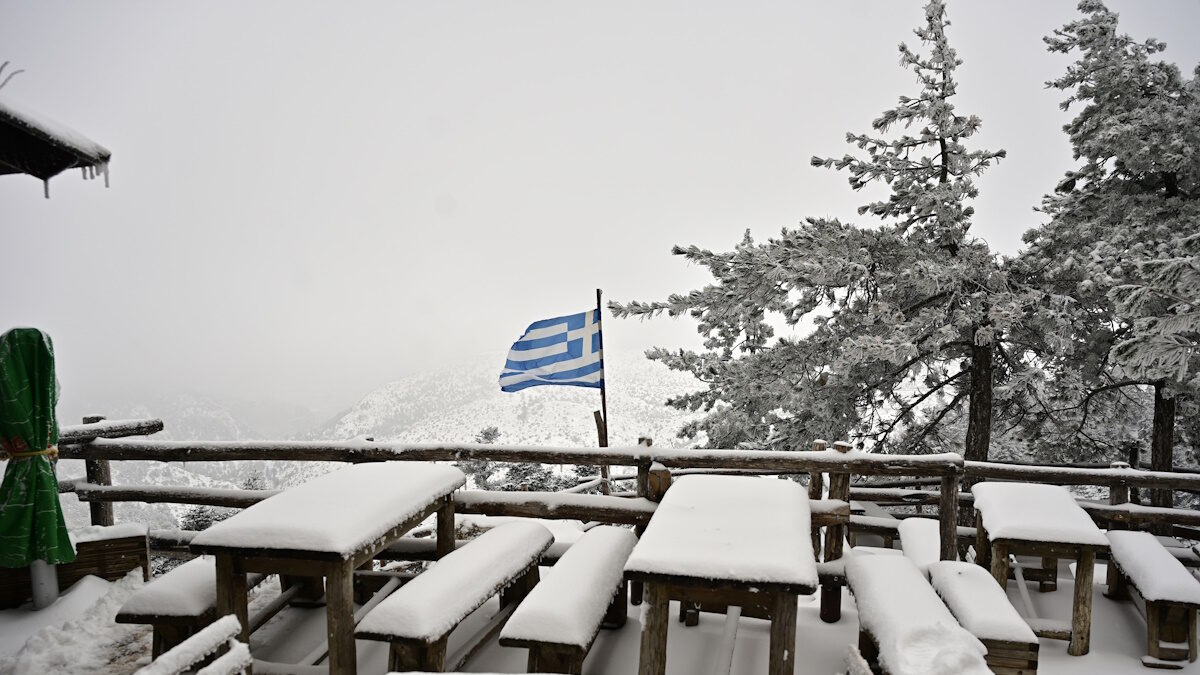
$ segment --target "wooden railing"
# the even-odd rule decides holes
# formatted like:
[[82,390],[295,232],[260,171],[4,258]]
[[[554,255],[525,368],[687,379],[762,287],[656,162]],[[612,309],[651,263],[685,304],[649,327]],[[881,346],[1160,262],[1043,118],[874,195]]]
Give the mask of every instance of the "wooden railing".
[[609,448],[553,448],[507,445],[461,444],[405,444],[360,440],[340,442],[190,442],[129,438],[162,430],[161,420],[108,421],[87,417],[82,425],[61,430],[59,457],[86,460],[86,479],[61,482],[60,491],[73,493],[90,505],[93,524],[112,524],[112,503],[125,501],[192,504],[242,508],[273,495],[277,491],[163,486],[112,485],[110,461],[236,461],[261,460],[364,462],[387,461],[455,461],[468,459],[565,465],[607,465],[632,467],[634,471],[614,474],[608,482],[634,481],[634,490],[611,495],[576,494],[599,484],[597,476],[563,492],[495,492],[463,490],[456,494],[456,511],[466,514],[574,519],[645,527],[672,475],[695,473],[807,475],[811,499],[821,503],[814,511],[814,525],[826,526],[826,537],[818,550],[827,561],[840,558],[851,498],[888,505],[934,507],[941,523],[943,559],[957,556],[959,508],[970,508],[971,494],[959,492],[962,480],[1011,480],[1064,485],[1092,485],[1108,488],[1109,503],[1082,502],[1096,520],[1120,525],[1153,524],[1187,528],[1200,526],[1200,513],[1191,510],[1147,507],[1129,503],[1130,489],[1161,489],[1200,492],[1200,474],[1143,471],[1126,467],[1092,468],[964,462],[958,454],[909,456],[872,454],[850,449],[849,444],[814,442],[814,450],[782,452],[659,448],[648,444]]
[[636,488],[626,496],[537,492],[502,493],[464,490],[455,495],[458,513],[569,519],[645,526],[673,474],[696,472],[807,475],[814,498],[821,501],[814,509],[814,524],[827,527],[825,559],[839,558],[849,511],[849,488],[853,476],[901,476],[932,477],[940,482],[945,556],[955,555],[955,519],[958,487],[964,461],[956,454],[916,456],[872,455],[838,444],[831,450],[819,441],[811,451],[765,452],[657,448],[648,444],[611,448],[552,448],[504,445],[399,444],[361,440],[341,442],[185,442],[127,438],[163,428],[158,420],[114,423],[90,417],[84,426],[65,428],[60,436],[60,458],[86,460],[89,468],[86,480],[63,481],[61,489],[92,505],[93,524],[111,524],[113,502],[128,501],[244,507],[270,496],[275,491],[184,487],[111,485],[110,461],[230,461],[263,460],[363,462],[382,461],[456,461],[470,459],[525,463],[628,466],[636,472],[609,480],[632,479]]

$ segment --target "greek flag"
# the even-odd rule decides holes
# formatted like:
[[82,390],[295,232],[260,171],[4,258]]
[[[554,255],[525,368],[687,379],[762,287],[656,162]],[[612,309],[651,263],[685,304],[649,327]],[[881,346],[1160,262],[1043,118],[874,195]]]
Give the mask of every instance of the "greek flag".
[[593,309],[581,313],[538,321],[530,325],[522,336],[512,346],[499,381],[502,391],[513,392],[537,385],[564,385],[603,388],[603,360],[601,346],[600,309]]

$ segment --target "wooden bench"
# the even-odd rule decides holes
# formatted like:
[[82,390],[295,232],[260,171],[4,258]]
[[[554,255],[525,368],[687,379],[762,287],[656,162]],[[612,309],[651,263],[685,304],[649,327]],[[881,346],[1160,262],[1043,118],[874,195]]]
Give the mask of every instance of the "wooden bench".
[[545,527],[533,521],[507,523],[484,533],[467,545],[445,556],[367,613],[356,628],[355,635],[361,639],[385,641],[390,644],[388,668],[395,671],[445,671],[447,638],[457,625],[494,595],[501,593],[501,608],[516,605],[537,583],[539,557],[552,545],[553,537]]
[[[201,665],[208,664],[198,672],[204,675],[232,675],[247,671],[253,662],[248,645],[237,640],[242,628],[236,617],[232,615],[226,615],[161,655],[157,655],[150,664],[138,670],[134,675],[181,675]],[[224,654],[216,656],[224,648]]]
[[1147,626],[1148,658],[1143,658],[1143,664],[1152,667],[1172,667],[1167,661],[1197,661],[1197,610],[1200,606],[1200,582],[1169,552],[1150,533],[1134,531],[1109,531],[1111,562],[1116,565],[1119,574],[1110,576],[1109,597],[1115,599],[1131,599],[1131,588],[1142,597]]
[[1032,675],[1037,672],[1039,645],[1037,636],[1011,604],[1005,592],[986,569],[974,564],[955,561],[937,561],[927,567],[931,585],[960,624],[982,642],[987,649],[986,663],[996,675]]
[[868,534],[880,537],[885,548],[892,548],[896,538],[900,536],[899,529],[900,520],[892,516],[855,515],[853,514],[849,517],[848,538],[852,547],[858,545],[857,536],[863,534]]
[[[115,617],[116,623],[149,624],[153,626],[152,649],[153,658],[157,658],[213,622],[216,618],[215,559],[206,556],[194,559],[174,569],[138,590],[125,602]],[[264,579],[265,575],[257,574],[249,576],[248,587],[253,587]]]
[[903,556],[877,555],[853,555],[846,561],[846,577],[854,597],[860,624],[859,650],[871,667],[873,673],[885,675],[917,675],[927,672],[930,663],[938,663],[945,672],[955,672],[961,675],[984,675],[990,672],[984,658],[987,649],[977,638],[961,627],[912,561]]
[[594,528],[574,543],[513,613],[500,635],[500,645],[529,648],[528,672],[581,673],[584,660],[601,627],[618,628],[625,624],[627,616],[627,597],[623,569],[637,538],[631,530],[608,526]]

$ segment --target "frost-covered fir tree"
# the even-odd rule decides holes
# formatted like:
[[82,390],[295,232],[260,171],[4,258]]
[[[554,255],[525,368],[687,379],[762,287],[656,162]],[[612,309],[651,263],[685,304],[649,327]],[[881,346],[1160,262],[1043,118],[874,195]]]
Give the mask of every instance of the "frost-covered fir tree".
[[1042,204],[1052,221],[1025,236],[1030,247],[1021,262],[1029,279],[1049,292],[1070,297],[1069,348],[1048,361],[1052,375],[1041,414],[1034,416],[1043,426],[1082,446],[1103,447],[1115,440],[1140,441],[1150,427],[1152,465],[1157,469],[1171,468],[1177,414],[1194,417],[1194,364],[1167,348],[1182,336],[1169,331],[1180,324],[1166,315],[1178,308],[1152,289],[1165,290],[1173,281],[1161,275],[1186,256],[1187,236],[1200,228],[1200,78],[1184,79],[1177,66],[1154,58],[1166,45],[1152,38],[1141,42],[1118,32],[1118,16],[1097,0],[1085,0],[1078,5],[1083,16],[1045,38],[1050,50],[1078,58],[1051,86],[1069,92],[1062,109],[1077,108],[1076,116],[1065,128],[1080,166],[1070,171]]
[[[853,435],[873,442],[877,449],[912,452],[964,448],[964,440],[944,433],[966,417],[965,455],[975,460],[988,457],[997,379],[1008,383],[998,392],[1002,403],[1025,392],[1030,367],[1022,352],[1032,340],[1005,341],[1027,328],[1029,315],[1051,310],[1048,302],[1024,290],[1010,288],[1006,271],[983,242],[969,235],[976,189],[974,178],[1006,154],[1002,151],[972,150],[965,144],[980,129],[980,118],[957,113],[955,69],[962,63],[946,39],[947,18],[942,1],[927,4],[924,25],[915,31],[924,51],[900,45],[901,63],[914,72],[921,88],[873,121],[871,133],[846,135],[859,152],[836,159],[813,158],[813,165],[847,171],[854,190],[878,182],[890,187],[889,197],[858,209],[881,220],[868,229],[829,219],[812,219],[765,242],[756,244],[748,235],[734,251],[720,254],[694,247],[676,247],[674,252],[708,268],[716,281],[710,286],[660,302],[609,305],[619,316],[690,315],[705,338],[705,352],[652,350],[649,356],[677,370],[691,372],[709,387],[669,403],[709,414],[683,431],[693,437],[705,436],[710,447],[804,448],[813,438]],[[796,326],[809,321],[815,328],[802,339],[774,339],[772,320]]]

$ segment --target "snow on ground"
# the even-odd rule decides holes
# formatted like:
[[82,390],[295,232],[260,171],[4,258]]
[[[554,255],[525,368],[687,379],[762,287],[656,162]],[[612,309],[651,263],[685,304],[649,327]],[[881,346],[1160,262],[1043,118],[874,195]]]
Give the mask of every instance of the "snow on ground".
[[[7,610],[0,614],[0,675],[91,674],[128,675],[149,661],[150,633],[148,627],[113,624],[112,619],[120,605],[142,582],[136,570],[130,577],[111,585],[99,580],[85,580],[68,591],[52,609],[55,625],[46,625],[15,656],[7,645],[20,641],[17,628],[23,625],[26,633],[48,623],[42,617],[31,623],[30,610]],[[1097,563],[1093,600],[1093,628],[1090,654],[1078,658],[1066,655],[1067,641],[1041,640],[1039,675],[1135,675],[1148,672],[1140,663],[1145,650],[1146,626],[1132,603],[1112,601],[1104,597],[1105,566]],[[833,625],[820,622],[816,596],[800,598],[798,617],[797,675],[843,673],[847,645],[857,644],[858,621],[852,597],[845,594],[841,621]],[[282,662],[297,661],[325,638],[324,609],[289,608],[274,618],[253,636],[251,646],[256,658]],[[725,617],[701,612],[699,626],[687,628],[673,619],[669,626],[668,675],[705,673],[713,667]],[[630,606],[629,622],[620,630],[601,630],[584,667],[584,675],[626,675],[636,671],[643,606]],[[766,672],[770,624],[762,620],[741,618],[731,671],[737,675],[755,675]],[[1046,619],[1069,621],[1073,588],[1071,565],[1062,560],[1057,592],[1040,593],[1030,584],[1035,610]],[[526,650],[500,646],[493,640],[465,670],[474,673],[525,673]],[[380,642],[358,641],[359,672],[365,675],[385,674],[387,646]],[[449,648],[452,654],[499,609],[494,598],[469,617],[451,637]],[[252,612],[280,592],[273,577],[257,588],[250,607]],[[1182,675],[1200,675],[1200,663],[1183,663]],[[1009,582],[1009,601],[1021,608],[1016,582]],[[677,616],[677,604],[672,602],[671,617]]]

